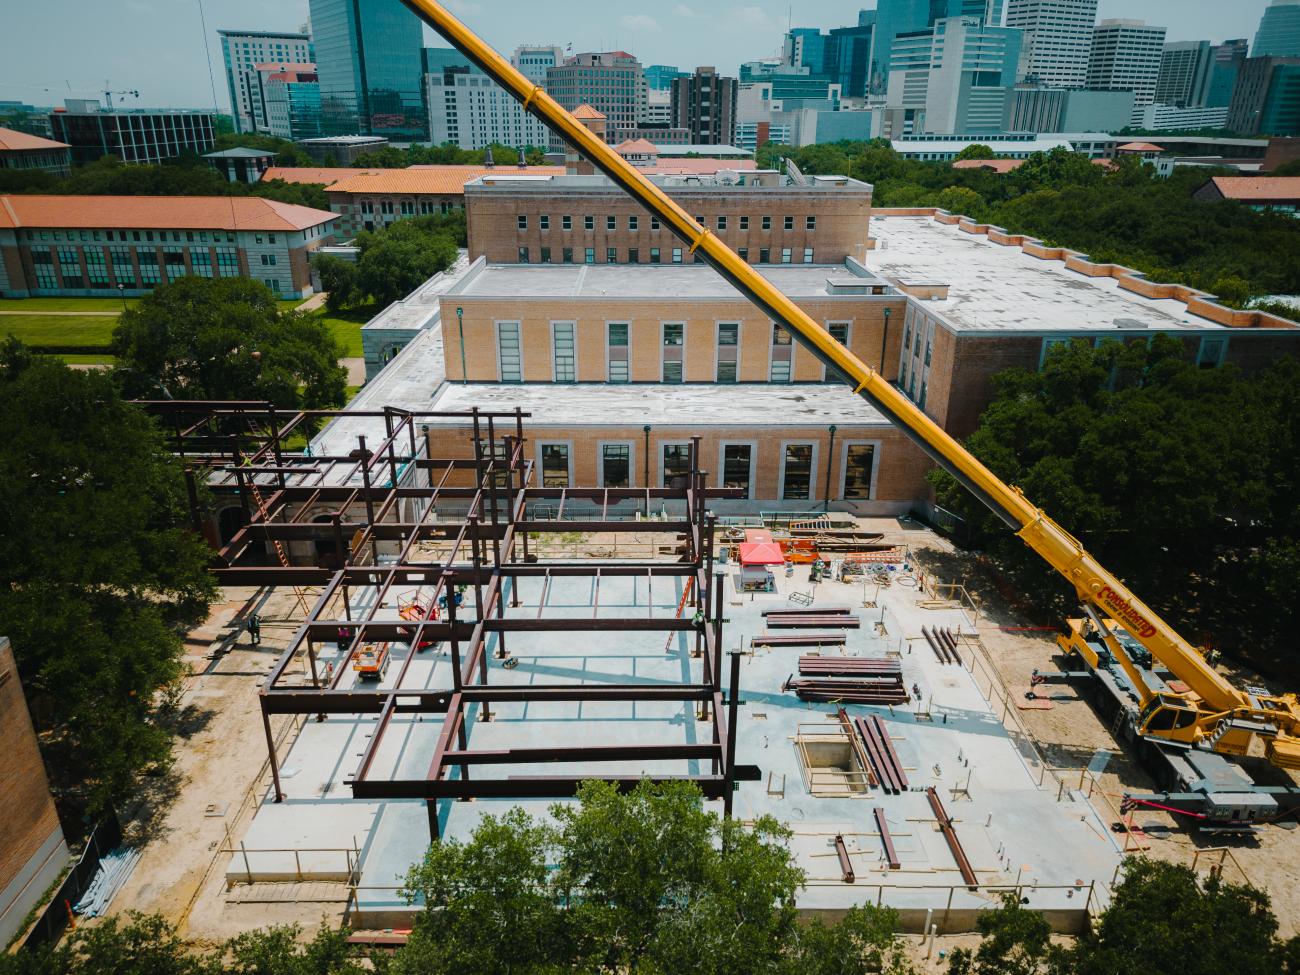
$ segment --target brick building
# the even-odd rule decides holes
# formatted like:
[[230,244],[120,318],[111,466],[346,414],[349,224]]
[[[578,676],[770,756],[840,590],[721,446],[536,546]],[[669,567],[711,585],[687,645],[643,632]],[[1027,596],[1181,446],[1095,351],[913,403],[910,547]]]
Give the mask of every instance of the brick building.
[[[508,172],[488,174],[465,185],[470,257],[485,256],[490,263],[678,264],[692,260],[685,246],[633,200],[601,175],[532,176],[523,180]],[[836,264],[865,255],[871,202],[871,186],[843,176],[814,176],[797,186],[776,172],[719,169],[713,175],[652,175],[652,179],[742,256],[753,264]]]
[[317,248],[333,241],[336,214],[255,197],[146,197],[13,195],[0,197],[0,297],[57,296],[142,295],[157,285],[188,275],[208,277],[248,277],[262,282],[284,298],[309,296],[312,292],[308,255]]
[[0,169],[24,171],[40,170],[58,176],[66,176],[70,173],[71,163],[70,146],[24,132],[0,127]]
[[5,826],[0,832],[0,944],[7,944],[20,930],[21,924],[68,862],[69,852],[51,796],[45,771],[8,638],[0,637],[0,779],[5,785],[0,794],[0,820]]

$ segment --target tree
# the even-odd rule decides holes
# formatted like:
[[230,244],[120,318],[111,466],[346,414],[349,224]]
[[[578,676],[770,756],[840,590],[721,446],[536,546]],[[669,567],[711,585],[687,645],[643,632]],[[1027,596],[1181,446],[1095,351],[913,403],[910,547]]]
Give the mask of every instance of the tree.
[[328,254],[314,256],[312,263],[319,276],[322,290],[326,292],[326,306],[329,311],[336,312],[350,307],[357,302],[359,295],[358,270],[356,262],[347,260]]
[[977,929],[984,939],[974,952],[961,948],[956,949],[950,958],[948,975],[1047,975],[1051,973],[1066,973],[1066,953],[1050,941],[1051,927],[1040,912],[1022,907],[1015,893],[1006,893],[1000,910],[982,913],[977,920]]
[[455,242],[445,234],[429,233],[413,220],[394,223],[380,233],[362,233],[357,237],[361,252],[358,262],[358,284],[361,291],[369,295],[382,306],[404,297],[434,274],[449,269],[456,260],[457,252]]
[[206,569],[209,552],[189,526],[187,494],[178,465],[165,449],[161,435],[143,412],[121,399],[110,375],[75,371],[52,359],[33,360],[12,340],[5,346],[0,378],[0,552],[0,632],[10,637],[56,791],[65,806],[98,812],[131,791],[137,772],[169,761],[171,736],[159,719],[163,706],[157,694],[180,676],[182,647],[176,624],[200,618],[215,590]]
[[972,143],[963,148],[955,157],[955,161],[974,160],[986,160],[996,158],[996,153],[988,145],[976,143]]
[[951,213],[969,216],[975,219],[982,219],[986,209],[985,200],[975,191],[966,187],[952,186],[941,191],[936,198],[936,205]]
[[114,332],[113,349],[119,361],[116,373],[129,395],[197,399],[264,399],[287,409],[321,409],[343,405],[347,373],[337,364],[342,351],[327,327],[316,318],[296,312],[281,312],[274,295],[266,286],[248,279],[187,277],[156,288],[135,307],[123,313]]

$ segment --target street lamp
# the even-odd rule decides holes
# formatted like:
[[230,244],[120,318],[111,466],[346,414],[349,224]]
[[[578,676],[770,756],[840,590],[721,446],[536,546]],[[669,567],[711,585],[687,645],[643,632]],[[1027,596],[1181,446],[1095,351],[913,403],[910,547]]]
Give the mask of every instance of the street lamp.
[[648,519],[650,478],[650,439],[651,425],[647,424],[643,426],[644,438],[644,478],[646,489],[644,516]]
[[120,282],[116,285],[122,302],[124,311],[128,310],[124,295],[125,289],[125,283]]
[[879,371],[882,379],[885,379],[885,366],[887,350],[887,342],[890,320],[892,312],[888,306],[883,309],[883,325],[882,342]]
[[466,355],[463,328],[463,307],[457,306],[456,313],[458,321],[458,326],[460,350],[460,356],[462,372],[462,384],[467,384]]

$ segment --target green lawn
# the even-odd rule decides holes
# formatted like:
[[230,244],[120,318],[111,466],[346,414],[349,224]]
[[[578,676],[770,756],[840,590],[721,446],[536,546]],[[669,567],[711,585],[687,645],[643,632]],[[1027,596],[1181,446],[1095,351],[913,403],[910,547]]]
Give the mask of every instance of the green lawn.
[[[107,297],[40,297],[0,300],[0,311],[21,311],[25,312],[58,311],[93,311],[121,313],[123,304],[118,296]],[[125,303],[130,307],[134,307],[140,299],[128,298]]]
[[64,354],[50,357],[57,358],[69,365],[96,365],[113,366],[117,361],[115,357],[106,354]]
[[365,306],[336,313],[330,313],[324,310],[316,313],[319,319],[327,325],[336,339],[344,349],[343,357],[354,358],[363,356],[361,336],[361,327],[373,317],[380,309],[372,303]]
[[108,349],[117,319],[110,317],[53,316],[34,314],[17,316],[0,316],[0,337],[12,334],[29,346],[70,345],[102,347]]

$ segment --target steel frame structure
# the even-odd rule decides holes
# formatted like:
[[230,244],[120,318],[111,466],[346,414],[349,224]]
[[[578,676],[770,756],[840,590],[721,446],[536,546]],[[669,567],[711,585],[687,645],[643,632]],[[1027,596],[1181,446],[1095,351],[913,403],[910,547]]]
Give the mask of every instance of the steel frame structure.
[[[203,531],[205,494],[220,503],[239,502],[244,522],[227,542],[215,545],[213,572],[224,585],[321,587],[259,693],[276,802],[284,799],[271,725],[271,715],[377,715],[377,723],[349,785],[358,799],[425,799],[432,837],[439,837],[438,800],[569,797],[593,777],[630,789],[641,777],[582,774],[581,765],[594,762],[683,760],[707,763],[708,773],[648,777],[691,780],[730,817],[735,781],[758,779],[758,769],[735,763],[739,657],[733,654],[724,695],[722,576],[713,563],[716,517],[707,511],[708,500],[741,496],[739,489],[707,488],[698,437],[691,440],[689,473],[668,488],[534,488],[522,412],[309,411],[288,414],[256,401],[150,401],[142,404],[155,414],[185,466],[193,526]],[[489,682],[489,641],[502,658],[507,634],[559,631],[594,634],[635,631],[693,635],[701,674],[699,682],[511,685]],[[471,748],[471,729],[501,703],[694,701],[697,719],[710,723],[709,741],[702,743],[627,743],[485,750]],[[690,589],[694,614],[632,618],[527,618],[506,615],[507,601],[518,607],[518,579],[572,577],[603,578],[674,578]],[[529,550],[529,535],[572,531],[664,533],[686,548],[680,561],[540,561]],[[432,761],[424,778],[381,778],[373,764],[395,715],[442,715]],[[324,643],[346,646],[346,661],[364,642],[397,641],[410,646],[390,687],[342,687],[348,668],[322,673],[316,650]],[[333,417],[383,419],[385,437],[373,448],[362,435],[346,456],[288,450],[287,442]],[[448,597],[445,618],[401,622],[375,616],[401,586],[425,586],[431,601],[462,586],[470,596],[460,608]],[[402,688],[416,650],[428,642],[444,643],[450,651],[450,687]],[[468,428],[473,458],[431,458],[419,421],[463,422]],[[472,768],[541,763],[570,766],[556,776],[474,777]],[[684,516],[661,522],[610,517],[653,502],[684,502]],[[324,543],[333,553],[319,565],[295,564],[285,547],[304,542]],[[422,542],[444,549],[437,561],[422,560]],[[304,681],[295,683],[289,669],[295,661],[303,662]],[[536,518],[538,502],[555,509],[555,517]],[[565,506],[581,506],[583,517],[565,519]],[[447,502],[465,513],[447,520]],[[362,588],[375,595],[355,608]],[[272,551],[280,564],[264,564]]]

